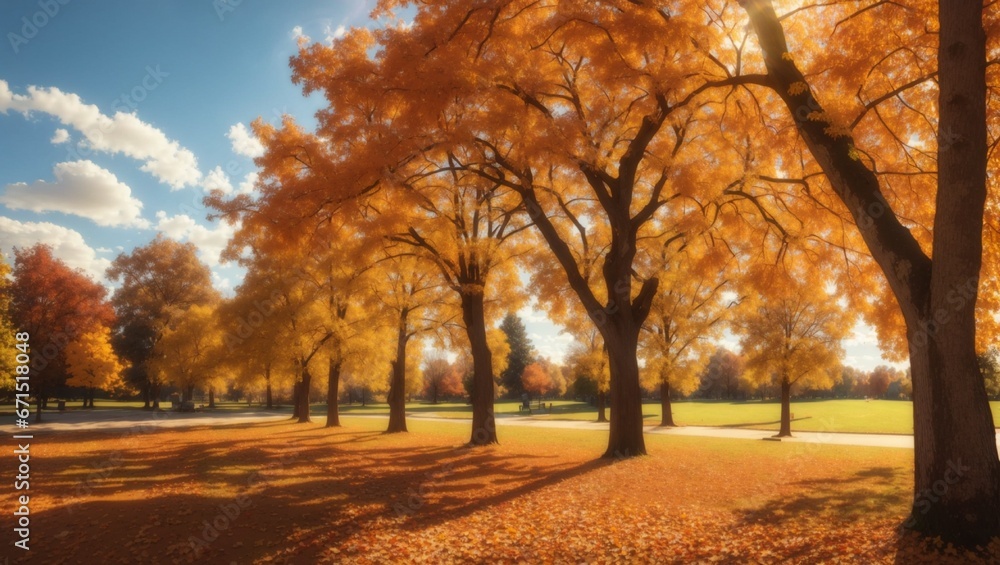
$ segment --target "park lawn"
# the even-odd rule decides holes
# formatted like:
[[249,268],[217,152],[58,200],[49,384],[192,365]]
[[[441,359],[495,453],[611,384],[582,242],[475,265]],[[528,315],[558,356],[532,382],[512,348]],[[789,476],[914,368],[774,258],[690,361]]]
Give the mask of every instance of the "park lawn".
[[[839,399],[835,400],[792,400],[791,411],[794,417],[791,429],[802,431],[900,434],[912,434],[912,404],[908,401]],[[674,424],[685,426],[733,427],[772,430],[779,429],[780,405],[777,401],[720,401],[689,400],[672,402]],[[596,420],[596,409],[583,403],[553,407],[552,413],[542,412],[532,417],[544,419]],[[643,414],[647,425],[659,425],[662,412],[659,402],[646,401],[643,406]],[[1000,428],[1000,402],[993,401],[991,405],[996,425]]]
[[[650,456],[618,462],[596,458],[605,448],[606,432],[500,426],[500,445],[471,449],[461,445],[469,432],[467,423],[410,421],[410,434],[382,435],[385,419],[345,417],[343,429],[281,421],[247,425],[155,430],[128,436],[116,431],[37,433],[31,447],[31,551],[12,562],[179,563],[195,561],[225,563],[548,562],[569,563],[605,561],[686,562],[716,558],[729,563],[810,563],[837,559],[867,563],[914,562],[919,557],[929,558],[926,546],[911,538],[898,539],[897,525],[906,514],[912,482],[911,450],[647,435]],[[970,556],[953,555],[952,563],[969,562]]]
[[[792,431],[904,434],[912,434],[912,404],[906,401],[840,399],[834,400],[793,400],[791,410],[794,417]],[[779,426],[780,406],[776,401],[722,401],[687,400],[673,402],[674,422],[682,426],[734,427],[770,430],[777,430]],[[563,400],[546,401],[546,405],[553,404],[552,410],[538,410],[534,401],[532,414],[519,411],[520,401],[499,400],[495,405],[495,413],[501,418],[515,416],[546,420],[569,420],[596,421],[597,409],[585,403]],[[451,419],[471,419],[471,406],[464,402],[441,402],[437,404],[415,401],[407,404],[407,413],[411,415]],[[384,403],[369,403],[364,406],[356,403],[339,407],[341,415],[388,415],[388,406]],[[648,401],[642,406],[646,425],[658,425],[661,418],[660,402]],[[96,409],[139,408],[143,403],[105,400],[95,400]],[[260,406],[234,402],[228,403],[219,402],[217,410],[250,411],[264,410]],[[311,404],[312,414],[316,417],[325,417],[326,404]],[[1000,402],[994,401],[991,405],[996,425],[1000,428]],[[9,406],[0,411],[0,416],[13,415],[13,407]],[[283,404],[278,410],[290,413],[291,407]],[[74,403],[67,406],[71,410],[84,410]]]

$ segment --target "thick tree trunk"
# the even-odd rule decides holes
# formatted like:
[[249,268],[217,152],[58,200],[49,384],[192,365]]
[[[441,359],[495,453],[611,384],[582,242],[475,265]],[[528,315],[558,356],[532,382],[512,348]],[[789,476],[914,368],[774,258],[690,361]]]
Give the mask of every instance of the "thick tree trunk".
[[300,385],[299,403],[300,405],[298,413],[298,423],[310,423],[310,403],[311,375],[307,367],[302,372],[302,379]]
[[151,409],[150,396],[150,384],[148,380],[142,385],[142,392],[144,403],[143,409]]
[[986,39],[982,24],[983,3],[971,0],[939,0],[938,83],[939,87],[938,178],[934,226],[933,259],[929,259],[883,197],[879,180],[862,159],[857,159],[852,135],[830,135],[826,121],[808,118],[825,113],[810,88],[790,88],[797,83],[809,85],[788,52],[783,30],[770,0],[744,0],[744,5],[760,43],[768,71],[768,83],[796,118],[800,134],[856,222],[873,256],[883,270],[906,320],[913,385],[915,459],[915,496],[911,515],[905,525],[927,535],[968,546],[983,545],[1000,533],[1000,473],[995,432],[982,378],[975,361],[975,307],[982,257],[983,212],[986,195],[987,136],[986,131]]
[[623,319],[627,316],[619,316],[607,322],[612,326],[604,329],[603,333],[608,351],[610,366],[610,429],[608,447],[603,457],[620,459],[647,454],[644,443],[641,396],[637,351],[639,326],[632,327],[631,320]]
[[778,434],[774,437],[791,437],[790,422],[790,395],[791,385],[787,378],[782,378],[780,385],[780,399],[781,405],[780,428]]
[[292,402],[293,410],[292,419],[297,419],[299,416],[301,411],[300,396],[301,386],[301,382],[295,382],[293,385],[293,391]]
[[160,386],[157,382],[151,385],[152,403],[152,410],[160,410],[160,399],[159,401],[160,393]]
[[606,415],[606,392],[598,392],[597,396],[598,422],[608,422]]
[[670,392],[670,384],[662,381],[660,387],[662,416],[660,427],[675,427],[675,425],[672,414],[672,410]]
[[484,297],[481,291],[473,291],[461,294],[463,318],[470,343],[473,360],[473,375],[470,399],[473,410],[472,432],[470,445],[484,445],[498,443],[494,411],[494,384],[492,370],[492,355],[487,341],[484,302]]
[[397,336],[397,354],[392,366],[392,374],[388,396],[389,412],[389,420],[387,432],[392,433],[407,432],[405,408],[406,404],[405,396],[406,380],[405,368],[407,343],[409,338],[406,321],[406,310],[402,314]]
[[266,395],[266,409],[273,409],[273,398],[271,378],[271,366],[269,362],[265,366]]
[[208,407],[211,408],[216,408],[215,403],[215,398],[214,387],[210,386],[209,389],[209,402]]
[[911,514],[905,525],[912,529],[968,546],[984,545],[1000,532],[1000,496],[997,478],[1000,474],[993,420],[982,379],[979,374],[974,353],[974,339],[965,338],[964,354],[956,350],[961,329],[950,327],[941,332],[922,349],[912,343],[910,348],[913,391],[915,452],[915,496]]
[[939,84],[938,194],[936,199],[933,265],[927,309],[922,309],[920,323],[908,323],[914,398],[915,464],[915,500],[907,525],[919,531],[967,546],[986,545],[992,537],[1000,535],[1000,471],[994,426],[983,379],[976,358],[975,306],[982,260],[982,228],[987,176],[986,83],[986,39],[982,24],[982,3],[971,0],[939,1],[940,45],[938,56]]
[[329,362],[328,371],[327,411],[327,418],[325,427],[338,427],[341,425],[339,419],[339,384],[341,372],[341,364],[335,361],[331,358]]
[[189,385],[183,389],[183,396],[182,401],[193,401],[193,397],[194,387],[193,385]]
[[435,385],[432,388],[432,404],[437,404],[438,402],[438,387],[439,386]]

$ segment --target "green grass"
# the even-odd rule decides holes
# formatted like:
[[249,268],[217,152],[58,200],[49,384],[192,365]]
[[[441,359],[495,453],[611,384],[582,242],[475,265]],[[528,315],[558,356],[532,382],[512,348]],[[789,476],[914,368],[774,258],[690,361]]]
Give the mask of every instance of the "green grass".
[[[912,434],[912,405],[909,401],[865,400],[803,400],[792,401],[793,430],[804,431],[905,434]],[[679,425],[746,428],[777,430],[781,406],[775,401],[717,401],[691,400],[673,402],[674,421]],[[524,416],[542,420],[565,420],[596,421],[596,408],[582,402],[555,400],[551,411],[534,408],[532,414],[518,411],[521,402],[504,400],[495,403],[495,412],[499,417]],[[471,406],[463,402],[441,402],[437,404],[415,401],[407,404],[407,412],[412,415],[454,419],[471,419]],[[384,403],[369,403],[364,406],[355,403],[340,406],[340,412],[345,416],[358,415],[388,415],[388,406]],[[142,401],[128,401],[95,400],[95,410],[105,410],[142,407]],[[656,401],[647,401],[642,408],[646,424],[653,425],[659,424],[661,416],[660,404]],[[256,405],[249,407],[246,403],[218,402],[218,410],[264,410]],[[314,417],[321,417],[326,411],[326,404],[312,404],[311,409]],[[1000,428],[1000,402],[995,401],[991,404],[996,424]],[[12,405],[0,406],[0,415],[13,415]],[[79,401],[67,403],[68,410],[81,410]],[[291,413],[291,407],[286,404],[276,410]],[[169,403],[162,403],[164,409],[169,408]],[[55,408],[54,401],[49,407]]]
[[[912,434],[912,405],[909,401],[869,400],[798,400],[792,402],[793,430],[827,432]],[[740,402],[693,400],[673,402],[674,421],[679,425],[750,428],[755,429],[778,430],[781,405],[775,401],[748,401]],[[531,418],[546,420],[596,420],[596,409],[585,403],[570,401],[553,401],[552,411],[534,409]],[[418,402],[407,405],[408,414],[448,418],[471,418],[471,407],[463,403],[440,403],[436,405]],[[341,413],[346,415],[387,414],[389,409],[384,403],[367,405],[341,406]],[[661,421],[661,408],[659,402],[646,402],[642,408],[647,424],[655,425]],[[495,408],[497,416],[528,415],[518,412],[519,402],[499,401]],[[1000,402],[991,402],[994,418],[1000,428]]]

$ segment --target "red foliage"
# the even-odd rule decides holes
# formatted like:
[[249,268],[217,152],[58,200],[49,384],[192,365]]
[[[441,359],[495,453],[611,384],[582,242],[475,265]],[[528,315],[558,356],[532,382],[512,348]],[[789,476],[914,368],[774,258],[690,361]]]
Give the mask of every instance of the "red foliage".
[[80,270],[75,270],[53,256],[51,248],[41,243],[29,248],[16,249],[11,287],[11,313],[16,332],[29,332],[32,351],[32,390],[42,397],[66,375],[64,353],[66,345],[94,327],[112,325],[114,318],[113,309],[106,299],[106,288],[92,280]]

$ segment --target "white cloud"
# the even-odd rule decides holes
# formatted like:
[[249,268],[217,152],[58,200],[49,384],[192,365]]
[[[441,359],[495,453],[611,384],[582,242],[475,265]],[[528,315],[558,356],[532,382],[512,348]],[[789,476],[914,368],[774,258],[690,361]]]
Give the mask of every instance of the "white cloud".
[[112,253],[113,251],[112,249],[104,247],[99,247],[95,250],[99,253]]
[[220,275],[216,272],[212,270],[211,277],[212,275],[213,286],[217,289],[221,291],[231,290],[233,288],[231,281],[228,277],[224,277]]
[[264,153],[264,147],[256,137],[253,137],[247,127],[242,123],[237,123],[231,127],[227,135],[231,142],[233,153],[251,158],[261,157]]
[[53,136],[50,141],[54,144],[60,144],[65,143],[70,140],[70,135],[67,130],[62,128],[57,128]]
[[328,43],[332,43],[334,40],[342,38],[346,34],[347,30],[344,25],[340,25],[334,29],[331,25],[327,25],[324,30],[325,38]]
[[55,182],[39,180],[29,184],[23,182],[7,185],[5,192],[0,198],[0,202],[9,208],[37,212],[60,212],[88,218],[100,226],[149,228],[149,222],[141,217],[142,203],[132,196],[130,187],[119,181],[115,175],[90,161],[75,161],[56,164],[53,170]]
[[304,34],[302,26],[296,25],[291,31],[291,37],[293,40],[298,42],[302,39],[308,41],[309,37]]
[[184,214],[169,217],[164,211],[160,211],[155,214],[158,221],[155,228],[166,236],[179,241],[185,241],[193,243],[199,250],[201,259],[210,266],[217,266],[220,262],[220,254],[238,229],[233,225],[221,220],[214,228],[206,227],[198,223],[188,215]]
[[113,154],[122,154],[144,162],[141,168],[175,190],[198,183],[201,177],[195,155],[176,141],[170,140],[162,131],[140,120],[135,114],[119,112],[110,117],[102,113],[96,105],[85,104],[78,95],[64,92],[56,88],[41,88],[29,85],[26,96],[12,93],[6,81],[0,80],[0,112],[5,114],[11,109],[28,117],[37,111],[57,118],[63,124],[71,127],[83,134],[84,140],[76,147],[71,146],[71,151],[78,160],[80,151],[90,150]]
[[238,191],[241,194],[251,194],[256,188],[256,184],[259,178],[259,174],[256,172],[251,172],[246,175],[243,181],[239,184]]
[[205,176],[202,184],[206,193],[215,190],[220,190],[227,195],[233,193],[233,187],[227,174],[223,171],[221,167],[217,166]]
[[569,347],[573,343],[574,339],[571,335],[564,333],[553,333],[549,330],[541,333],[537,332],[530,332],[528,335],[529,340],[539,355],[558,363],[562,362]]
[[87,245],[79,232],[47,222],[21,222],[5,217],[0,217],[0,248],[6,251],[14,247],[30,247],[40,242],[52,246],[54,256],[62,260],[72,268],[79,268],[98,281],[103,281],[105,272],[112,262],[108,259],[98,258],[94,249]]

